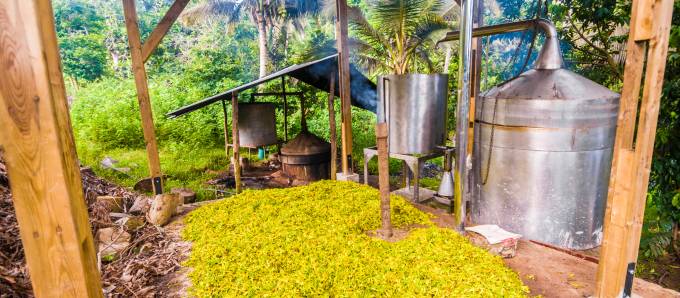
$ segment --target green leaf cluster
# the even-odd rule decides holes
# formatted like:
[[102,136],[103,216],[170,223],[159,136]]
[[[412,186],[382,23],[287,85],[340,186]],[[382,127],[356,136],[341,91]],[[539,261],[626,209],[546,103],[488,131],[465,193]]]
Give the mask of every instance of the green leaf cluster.
[[191,268],[192,294],[198,297],[264,296],[413,297],[417,296],[456,297],[524,297],[529,292],[515,273],[506,267],[500,258],[472,245],[453,230],[435,227],[429,220],[429,216],[415,208],[400,197],[392,196],[392,219],[395,226],[404,229],[413,228],[407,237],[397,242],[388,242],[368,236],[366,232],[380,228],[378,191],[370,187],[350,182],[321,181],[307,186],[283,189],[249,190],[228,199],[199,208],[186,216],[183,237],[192,242],[191,256],[185,264]]

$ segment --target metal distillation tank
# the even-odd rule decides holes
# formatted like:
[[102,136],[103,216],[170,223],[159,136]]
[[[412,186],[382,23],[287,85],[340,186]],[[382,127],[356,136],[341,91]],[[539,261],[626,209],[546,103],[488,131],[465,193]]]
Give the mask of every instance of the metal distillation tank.
[[473,178],[474,194],[470,214],[473,223],[496,224],[507,230],[521,234],[526,238],[572,249],[589,249],[600,245],[602,230],[620,95],[563,67],[555,27],[549,21],[539,20],[533,27],[545,33],[546,39],[534,68],[482,94],[476,105]]
[[269,145],[277,144],[276,123],[275,104],[271,103],[261,102],[259,103],[240,103],[238,112],[239,122],[239,132],[240,146],[248,148],[256,148]]
[[379,77],[378,84],[378,94],[379,98],[378,111],[378,119],[385,119],[389,126],[388,140],[390,152],[402,154],[426,154],[437,150],[438,146],[444,145],[446,134],[446,119],[448,88],[448,74],[404,74],[402,75],[387,75]]

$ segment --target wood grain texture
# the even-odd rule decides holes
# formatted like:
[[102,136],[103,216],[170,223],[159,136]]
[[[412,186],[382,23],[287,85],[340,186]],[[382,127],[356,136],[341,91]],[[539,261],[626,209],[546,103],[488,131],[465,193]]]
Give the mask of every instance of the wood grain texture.
[[330,77],[330,83],[328,99],[329,124],[330,140],[331,149],[330,153],[331,157],[330,164],[330,180],[337,180],[337,132],[336,124],[334,103],[335,95],[335,81],[336,77],[333,72]]
[[[631,21],[624,77],[624,82],[621,100],[607,204],[604,221],[604,235],[596,286],[596,297],[616,297],[623,291],[627,264],[637,262],[638,252],[648,186],[665,67],[673,5],[673,0],[634,0],[632,7]],[[636,122],[643,69],[644,73],[644,85],[637,128]],[[654,17],[650,20],[650,11]]]
[[102,297],[100,278],[96,265],[96,254],[90,229],[69,117],[55,30],[52,7],[49,1],[31,1],[7,0],[0,2],[0,84],[0,127],[13,197],[14,205],[34,292],[39,297]]
[[125,22],[128,34],[128,39],[132,63],[132,70],[135,78],[135,82],[144,138],[146,143],[146,149],[148,158],[150,175],[153,178],[158,178],[161,183],[161,192],[156,194],[162,193],[162,175],[158,150],[148,87],[147,76],[142,55],[142,47],[138,25],[137,14],[134,0],[122,0],[123,4],[125,18]]
[[336,0],[336,25],[337,47],[339,49],[338,62],[339,84],[339,92],[341,103],[341,115],[342,169],[343,173],[348,175],[353,173],[352,165],[348,163],[351,158],[353,142],[352,137],[352,126],[350,90],[350,69],[349,58],[348,35],[348,25],[347,4],[346,0]]
[[165,36],[172,25],[177,19],[186,6],[190,0],[175,0],[174,2],[144,43],[142,47],[142,54],[143,62],[146,62]]
[[383,236],[388,238],[392,236],[393,233],[391,221],[389,173],[389,162],[388,139],[388,123],[378,123],[375,128],[378,156],[378,173],[380,200],[382,231]]
[[235,183],[236,193],[241,193],[241,177],[240,154],[239,121],[238,112],[238,93],[233,91],[232,96],[232,124],[233,158],[232,163],[233,163]]

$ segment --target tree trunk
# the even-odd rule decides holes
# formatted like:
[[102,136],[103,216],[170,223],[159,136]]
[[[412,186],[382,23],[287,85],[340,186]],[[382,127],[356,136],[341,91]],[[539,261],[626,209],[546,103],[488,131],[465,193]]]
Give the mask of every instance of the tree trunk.
[[267,40],[267,34],[265,21],[263,12],[258,8],[255,13],[256,14],[256,18],[258,34],[259,59],[259,77],[261,78],[267,75],[267,71],[266,69],[268,61]]

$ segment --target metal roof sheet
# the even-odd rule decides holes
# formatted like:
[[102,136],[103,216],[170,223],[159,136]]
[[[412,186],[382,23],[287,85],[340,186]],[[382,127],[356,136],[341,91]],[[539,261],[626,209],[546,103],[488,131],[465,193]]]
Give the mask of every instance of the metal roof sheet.
[[[338,53],[324,58],[300,64],[290,66],[261,78],[213,96],[209,97],[166,114],[169,118],[175,118],[182,115],[204,107],[224,99],[231,99],[233,92],[238,92],[252,88],[282,76],[288,75],[326,92],[330,92],[330,81],[331,75],[337,76],[337,59]],[[350,67],[350,79],[351,99],[352,105],[371,111],[375,113],[377,105],[377,96],[376,85],[366,77],[352,65]],[[335,80],[335,93],[339,96],[338,80]]]

